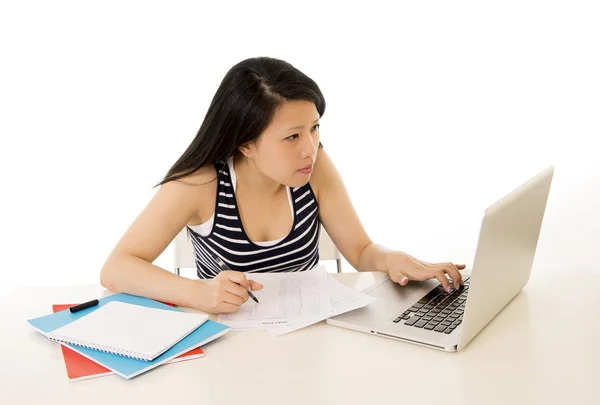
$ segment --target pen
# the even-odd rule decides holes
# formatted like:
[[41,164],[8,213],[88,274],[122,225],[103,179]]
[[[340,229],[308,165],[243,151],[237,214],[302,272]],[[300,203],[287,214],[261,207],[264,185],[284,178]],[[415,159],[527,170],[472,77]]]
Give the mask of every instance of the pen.
[[70,307],[69,309],[71,313],[74,313],[82,310],[99,304],[99,300],[95,299],[94,300],[87,302],[74,306]]
[[[216,256],[214,256],[215,261],[218,263],[222,270],[231,270],[224,262],[220,257]],[[251,298],[258,304],[259,302],[252,292],[249,290],[248,289],[248,293]],[[236,284],[240,285],[237,283],[236,283]]]

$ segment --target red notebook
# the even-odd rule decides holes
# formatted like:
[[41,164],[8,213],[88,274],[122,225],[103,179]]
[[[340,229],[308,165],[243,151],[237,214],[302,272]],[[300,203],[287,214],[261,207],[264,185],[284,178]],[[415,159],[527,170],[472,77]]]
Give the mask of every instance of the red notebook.
[[[61,344],[61,348],[69,380],[73,382],[93,378],[114,374],[112,371],[89,359]],[[197,358],[204,357],[202,349],[198,347],[173,359],[166,364],[189,360]],[[54,313],[67,309],[76,304],[57,304],[52,306]]]

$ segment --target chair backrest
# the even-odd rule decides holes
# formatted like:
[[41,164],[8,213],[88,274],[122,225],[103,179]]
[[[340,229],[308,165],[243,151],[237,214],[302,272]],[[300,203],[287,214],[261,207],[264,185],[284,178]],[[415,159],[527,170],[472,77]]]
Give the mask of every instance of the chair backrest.
[[[179,274],[179,269],[186,268],[195,268],[196,266],[192,243],[190,238],[187,232],[187,228],[185,228],[177,234],[172,243],[174,252],[173,263],[176,274]],[[323,227],[321,225],[321,231],[319,245],[319,252],[320,260],[338,260],[338,271],[341,271],[341,254]]]

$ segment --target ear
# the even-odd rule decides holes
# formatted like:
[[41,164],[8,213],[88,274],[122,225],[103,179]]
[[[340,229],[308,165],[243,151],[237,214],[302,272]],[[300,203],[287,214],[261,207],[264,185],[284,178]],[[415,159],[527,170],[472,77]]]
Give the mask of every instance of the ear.
[[252,158],[254,154],[255,146],[253,142],[248,142],[244,144],[239,146],[238,149],[247,159],[252,159]]

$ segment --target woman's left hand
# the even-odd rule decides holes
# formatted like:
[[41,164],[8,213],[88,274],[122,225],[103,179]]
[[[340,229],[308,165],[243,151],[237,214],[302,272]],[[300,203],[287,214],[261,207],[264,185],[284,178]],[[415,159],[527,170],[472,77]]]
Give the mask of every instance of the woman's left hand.
[[450,293],[450,282],[445,274],[448,274],[452,280],[455,289],[459,289],[464,283],[462,276],[459,270],[463,270],[466,266],[463,264],[454,264],[449,262],[443,263],[427,263],[411,256],[403,252],[395,251],[387,252],[387,256],[386,260],[388,272],[391,280],[403,286],[407,285],[410,280],[423,281],[435,278],[439,280],[446,291]]

